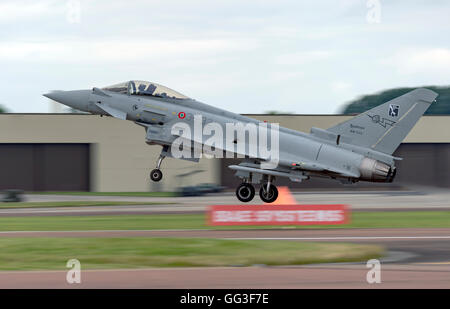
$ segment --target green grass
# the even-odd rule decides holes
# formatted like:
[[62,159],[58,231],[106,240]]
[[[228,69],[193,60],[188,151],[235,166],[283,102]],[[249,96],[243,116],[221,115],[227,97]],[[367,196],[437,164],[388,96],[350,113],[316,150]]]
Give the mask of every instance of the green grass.
[[66,264],[69,259],[78,259],[81,264],[81,269],[105,269],[128,268],[160,267],[203,266],[223,266],[240,265],[244,266],[257,264],[276,265],[286,265],[318,263],[364,261],[382,256],[384,251],[381,247],[374,245],[332,243],[304,243],[292,241],[248,240],[201,239],[182,238],[0,238],[0,270],[31,270],[44,269],[67,270]]
[[132,205],[144,205],[173,204],[175,203],[147,202],[130,202],[100,201],[58,201],[54,202],[27,202],[5,203],[0,203],[0,209],[21,208],[36,208],[59,207],[71,207],[94,206],[109,206]]
[[28,194],[49,195],[66,195],[89,196],[118,196],[141,197],[174,197],[178,196],[176,192],[86,192],[80,191],[82,192],[74,191],[63,192],[57,191],[40,191],[38,192],[27,192]]
[[[169,229],[236,229],[281,228],[278,226],[247,226],[213,227],[207,226],[205,222],[205,216],[202,214],[171,214],[165,215],[160,214],[156,215],[124,215],[94,216],[44,216],[36,217],[32,216],[28,217],[0,217],[0,231],[15,231],[26,230],[30,231],[71,230],[136,230]],[[351,223],[344,225],[338,225],[305,226],[297,227],[302,229],[321,228],[450,228],[450,212],[444,211],[401,211],[399,212],[355,212],[352,214]]]

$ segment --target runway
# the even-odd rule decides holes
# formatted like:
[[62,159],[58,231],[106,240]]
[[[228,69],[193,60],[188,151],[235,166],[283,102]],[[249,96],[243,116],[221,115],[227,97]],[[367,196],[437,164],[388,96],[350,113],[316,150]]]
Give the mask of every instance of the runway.
[[[382,284],[367,284],[366,277],[368,269],[364,263],[307,265],[299,266],[282,266],[270,267],[261,265],[249,267],[185,268],[172,268],[105,270],[82,270],[82,283],[69,285],[66,281],[66,271],[0,271],[0,288],[185,288],[312,288],[450,288],[450,228],[393,228],[371,229],[366,228],[340,229],[295,229],[287,227],[273,229],[241,229],[155,230],[59,231],[26,231],[0,232],[0,238],[27,237],[195,237],[237,239],[265,239],[310,242],[339,242],[379,244],[387,249],[388,255],[382,259]],[[179,213],[203,213],[209,204],[237,204],[233,194],[200,196],[198,197],[160,198],[138,197],[66,196],[42,195],[26,196],[29,201],[92,200],[101,201],[142,201],[161,202],[161,205],[146,205],[42,208],[0,209],[0,216],[78,216]],[[299,204],[348,204],[353,211],[379,211],[436,210],[445,211],[450,209],[450,193],[446,191],[427,193],[415,192],[363,192],[349,193],[323,192],[297,193],[293,195]],[[172,205],[163,205],[169,201],[177,203]],[[253,204],[261,204],[256,198]]]
[[[198,197],[141,197],[105,196],[37,195],[25,195],[25,200],[31,202],[82,201],[152,202],[162,204],[144,205],[104,206],[44,208],[30,208],[0,209],[0,216],[49,216],[78,215],[82,216],[91,215],[117,215],[191,213],[203,213],[209,205],[233,205],[238,203],[234,194],[214,194]],[[348,204],[353,211],[393,211],[450,210],[450,192],[446,190],[436,190],[434,191],[389,191],[373,192],[369,191],[359,192],[299,192],[293,193],[295,200],[300,204]],[[258,197],[248,204],[262,204]],[[169,202],[177,204],[164,204]]]
[[70,289],[83,288],[144,288],[207,289],[211,288],[232,289],[262,289],[281,288],[294,289],[298,288],[307,289],[335,288],[342,289],[350,288],[354,289],[401,288],[423,288],[427,289],[438,288],[450,288],[450,265],[410,265],[397,264],[381,266],[381,284],[370,284],[365,280],[369,269],[364,265],[338,265],[274,267],[238,267],[145,269],[119,270],[82,270],[80,284],[67,284],[65,271],[6,272],[0,272],[0,288],[66,288]]
[[366,277],[368,269],[364,263],[348,263],[269,267],[261,265],[249,267],[167,268],[116,270],[82,270],[82,284],[66,284],[66,271],[0,271],[0,288],[184,288],[349,288],[450,288],[450,229],[359,229],[275,230],[158,230],[132,231],[82,231],[0,232],[0,237],[183,237],[206,237],[236,239],[279,239],[296,241],[349,242],[380,244],[388,249],[389,254],[381,260],[382,270],[382,284],[367,284]]

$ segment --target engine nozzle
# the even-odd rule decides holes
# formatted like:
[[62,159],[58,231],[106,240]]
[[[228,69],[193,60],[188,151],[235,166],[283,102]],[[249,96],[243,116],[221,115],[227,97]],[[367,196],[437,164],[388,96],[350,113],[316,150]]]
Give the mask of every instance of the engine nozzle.
[[396,174],[396,169],[386,164],[376,160],[365,157],[361,162],[359,169],[361,175],[359,179],[372,182],[392,182]]

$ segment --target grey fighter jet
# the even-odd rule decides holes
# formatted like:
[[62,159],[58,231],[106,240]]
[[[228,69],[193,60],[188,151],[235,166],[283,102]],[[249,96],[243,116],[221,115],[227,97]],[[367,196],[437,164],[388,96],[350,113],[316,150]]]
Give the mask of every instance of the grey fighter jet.
[[[298,182],[315,177],[323,177],[335,179],[345,183],[353,183],[358,181],[381,182],[392,182],[396,174],[395,160],[402,160],[392,155],[402,141],[431,104],[435,101],[437,94],[431,90],[419,88],[376,107],[328,129],[312,128],[309,134],[269,124],[247,117],[229,112],[197,101],[159,84],[151,82],[134,80],[111,86],[89,90],[61,91],[44,94],[49,98],[78,110],[132,121],[146,129],[146,142],[151,145],[161,145],[162,150],[155,167],[151,172],[149,177],[154,181],[162,180],[161,163],[165,157],[172,157],[195,161],[200,157],[195,152],[206,153],[207,145],[209,151],[236,155],[242,159],[241,164],[228,166],[244,181],[236,189],[236,197],[243,202],[249,202],[255,197],[254,184],[261,184],[259,194],[262,200],[267,203],[275,202],[279,192],[273,183],[276,177],[287,177],[294,181]],[[252,142],[246,141],[249,131],[242,134],[220,135],[213,144],[210,137],[202,133],[184,134],[182,129],[191,128],[194,132],[199,124],[205,127],[210,126],[208,133],[219,130],[225,131],[228,124],[238,125],[242,124],[245,130],[254,126],[265,127],[272,131],[277,129],[276,140],[271,138],[266,146],[272,150],[278,148],[276,164],[266,164],[273,161],[268,154],[251,151]],[[194,155],[174,156],[180,149]]]

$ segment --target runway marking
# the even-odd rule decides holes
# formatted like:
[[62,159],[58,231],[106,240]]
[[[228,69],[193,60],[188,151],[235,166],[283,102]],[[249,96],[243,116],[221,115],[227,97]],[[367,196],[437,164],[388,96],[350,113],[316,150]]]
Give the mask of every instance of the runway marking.
[[[429,235],[431,236],[339,236],[329,237],[325,236],[321,237],[215,237],[220,239],[241,240],[379,240],[400,239],[411,240],[444,239],[450,239],[450,236]],[[38,234],[42,233],[59,233],[61,234],[68,233],[125,233],[147,232],[150,233],[173,232],[215,232],[213,233],[233,232],[234,231],[211,229],[156,229],[154,230],[63,230],[41,231],[0,231],[0,235],[9,234],[34,233]],[[277,229],[272,230],[260,230],[261,232],[266,231],[282,231]],[[259,230],[255,229],[245,230],[247,231],[254,232]]]
[[413,264],[428,265],[450,265],[450,261],[446,262],[427,262],[419,263],[415,263]]
[[[354,263],[324,263],[314,264],[292,265],[274,265],[261,267],[256,265],[246,266],[216,266],[218,267],[210,266],[204,267],[200,266],[196,267],[162,267],[132,268],[110,269],[97,269],[93,268],[89,269],[84,269],[83,272],[90,273],[105,272],[135,272],[162,271],[166,272],[181,271],[192,271],[197,272],[201,269],[202,271],[209,270],[224,270],[237,271],[241,269],[262,269],[271,271],[272,270],[284,270],[289,271],[296,270],[300,271],[307,270],[358,270],[365,269],[364,264],[356,262]],[[416,272],[437,273],[448,272],[447,268],[443,270],[427,269],[405,269],[401,267],[408,267],[420,264],[430,264],[428,263],[402,263],[400,264],[390,264],[386,266],[385,270],[389,272],[393,271],[402,272]],[[24,274],[28,275],[33,274],[56,274],[67,273],[67,270],[56,270],[0,270],[0,280],[2,275],[19,274]]]

